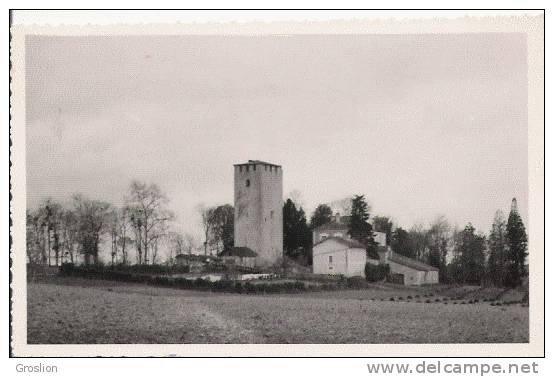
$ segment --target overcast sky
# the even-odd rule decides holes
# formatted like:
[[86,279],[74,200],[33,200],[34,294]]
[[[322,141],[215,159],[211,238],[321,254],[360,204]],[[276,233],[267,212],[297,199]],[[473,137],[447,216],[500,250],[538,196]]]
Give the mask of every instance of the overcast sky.
[[527,219],[527,114],[526,43],[524,34],[462,34],[458,35],[399,35],[224,37],[220,36],[92,37],[28,37],[26,53],[27,149],[27,193],[29,206],[35,207],[45,196],[64,201],[74,192],[120,204],[132,179],[157,183],[167,195],[182,231],[197,231],[199,219],[194,209],[199,203],[220,204],[233,202],[233,164],[254,158],[283,165],[285,194],[296,191],[309,214],[318,203],[330,202],[355,194],[365,194],[373,209],[371,213],[391,216],[400,225],[408,228],[417,222],[426,224],[441,213],[460,227],[470,222],[487,234],[497,208],[509,212],[511,198],[516,196],[525,223]]

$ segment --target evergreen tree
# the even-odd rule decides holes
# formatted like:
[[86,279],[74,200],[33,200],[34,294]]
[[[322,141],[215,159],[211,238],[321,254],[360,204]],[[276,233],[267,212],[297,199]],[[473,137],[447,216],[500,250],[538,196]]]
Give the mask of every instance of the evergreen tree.
[[283,243],[285,254],[286,255],[294,259],[302,257],[309,259],[309,255],[312,242],[312,238],[311,231],[308,226],[304,210],[300,206],[297,208],[295,203],[290,198],[286,200],[283,209]]
[[455,246],[455,257],[451,267],[450,275],[456,282],[467,284],[481,284],[485,269],[485,237],[475,233],[475,229],[470,223],[465,227],[463,231],[458,234]]
[[390,245],[393,252],[410,258],[415,258],[415,248],[412,240],[410,236],[409,232],[398,226],[392,233]]
[[328,205],[324,204],[319,204],[312,215],[310,222],[311,229],[314,229],[320,226],[331,222],[333,218],[332,209]]
[[506,223],[503,212],[499,210],[495,213],[494,219],[488,239],[488,245],[489,253],[487,265],[487,270],[491,283],[497,286],[502,286],[504,283],[506,272],[507,242],[506,227]]
[[388,216],[375,216],[373,219],[373,225],[375,229],[374,230],[378,232],[381,232],[386,234],[386,244],[390,246],[392,239],[392,235],[393,223]]
[[354,239],[365,245],[368,253],[374,257],[378,257],[377,250],[377,243],[374,241],[372,225],[368,222],[369,218],[369,206],[366,201],[364,195],[355,195],[352,200],[351,209],[348,226],[348,234]]
[[515,197],[512,202],[512,207],[509,215],[506,229],[508,249],[507,257],[505,283],[506,286],[514,287],[521,284],[522,278],[526,273],[525,264],[527,254],[527,237],[526,230],[518,211]]

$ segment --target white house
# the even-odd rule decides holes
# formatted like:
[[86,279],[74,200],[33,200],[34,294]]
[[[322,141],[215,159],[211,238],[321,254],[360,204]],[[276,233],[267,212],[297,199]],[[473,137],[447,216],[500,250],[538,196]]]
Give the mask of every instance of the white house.
[[[328,223],[322,225],[314,229],[313,234],[313,244],[316,244],[327,238],[332,237],[336,237],[346,239],[352,239],[348,233],[348,226],[349,216],[342,216],[338,213],[336,213],[332,221]],[[379,246],[384,247],[386,246],[386,234],[382,232],[373,232],[374,240]]]
[[320,274],[343,275],[349,277],[358,276],[365,277],[366,251],[364,245],[354,240],[346,239],[338,237],[327,237],[313,246],[313,274]]
[[357,276],[365,277],[365,268],[366,262],[375,265],[388,264],[390,268],[390,278],[395,282],[406,285],[438,284],[438,269],[417,260],[393,253],[390,247],[386,245],[386,234],[381,232],[374,232],[374,240],[378,246],[379,259],[368,258],[365,246],[348,236],[348,216],[341,216],[337,213],[333,221],[316,228],[313,232],[313,274],[324,274],[343,275],[348,277]]

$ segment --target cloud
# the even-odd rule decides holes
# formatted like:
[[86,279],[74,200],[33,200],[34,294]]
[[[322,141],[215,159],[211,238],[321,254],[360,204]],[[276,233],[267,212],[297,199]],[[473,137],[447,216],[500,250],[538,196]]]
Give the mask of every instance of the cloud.
[[132,178],[157,183],[166,191],[184,229],[197,229],[194,207],[199,203],[233,203],[232,164],[249,159],[269,160],[284,165],[284,192],[300,191],[309,213],[320,202],[332,201],[356,193],[364,193],[372,203],[375,212],[392,215],[403,227],[442,214],[462,225],[469,221],[486,232],[497,208],[507,209],[512,197],[517,197],[525,218],[527,209],[527,167],[526,50],[525,37],[518,34],[462,34],[458,35],[409,35],[254,37],[180,36],[124,37],[29,37],[27,41],[27,184],[29,205],[34,205],[44,196],[63,198],[76,191],[120,203]]

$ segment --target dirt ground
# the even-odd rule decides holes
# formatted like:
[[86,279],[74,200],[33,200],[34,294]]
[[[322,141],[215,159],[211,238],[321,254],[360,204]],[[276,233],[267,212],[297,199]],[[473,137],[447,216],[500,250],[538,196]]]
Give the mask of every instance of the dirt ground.
[[[528,342],[528,307],[520,305],[491,306],[489,302],[466,303],[458,288],[439,286],[423,288],[408,288],[377,284],[370,289],[356,290],[343,290],[282,295],[241,295],[161,288],[142,285],[68,278],[58,279],[47,282],[33,282],[28,284],[28,344],[127,343],[386,343],[493,343]],[[463,294],[476,296],[481,289],[475,287],[464,290]],[[486,296],[500,296],[502,292],[493,291]]]

